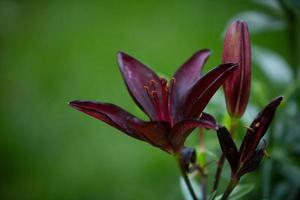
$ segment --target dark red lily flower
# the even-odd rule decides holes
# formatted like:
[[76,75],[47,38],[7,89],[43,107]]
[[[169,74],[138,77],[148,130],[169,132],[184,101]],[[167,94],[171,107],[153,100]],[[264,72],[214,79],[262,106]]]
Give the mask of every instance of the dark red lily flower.
[[232,139],[231,135],[225,127],[223,127],[217,130],[217,133],[220,145],[223,152],[230,165],[233,177],[239,178],[246,173],[254,171],[258,166],[264,155],[265,148],[265,144],[258,147],[260,142],[262,138],[266,132],[275,114],[276,109],[280,104],[283,98],[284,97],[277,97],[266,106],[257,116],[254,120],[251,125],[248,129],[239,150],[237,148],[233,140]]
[[236,66],[233,64],[224,64],[212,70],[202,77],[200,73],[202,67],[210,54],[209,50],[200,50],[193,55],[189,60],[180,67],[168,84],[166,79],[160,77],[148,67],[126,53],[118,52],[118,61],[123,78],[130,94],[136,103],[149,117],[151,121],[144,121],[136,117],[119,107],[115,105],[105,103],[88,101],[74,101],[70,102],[71,106],[108,124],[137,139],[145,141],[170,153],[178,153],[183,146],[186,138],[192,131],[196,127],[200,126],[211,129],[217,129],[218,127],[213,117],[208,114],[202,112],[209,101],[216,91],[224,82],[228,76],[232,74]]
[[226,63],[230,62],[239,64],[238,70],[235,71],[231,77],[225,81],[224,86],[224,90],[226,101],[227,109],[230,116],[235,117],[241,117],[243,114],[247,106],[250,93],[251,72],[251,68],[250,41],[248,28],[246,23],[237,19],[236,21],[232,22],[225,36],[222,63]]

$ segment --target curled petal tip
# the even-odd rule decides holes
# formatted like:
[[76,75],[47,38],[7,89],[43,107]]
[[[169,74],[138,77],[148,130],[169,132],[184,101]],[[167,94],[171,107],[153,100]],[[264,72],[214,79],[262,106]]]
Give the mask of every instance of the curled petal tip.
[[118,59],[121,59],[126,56],[128,56],[130,55],[126,53],[123,51],[119,50],[118,52],[117,50],[117,55]]
[[272,101],[275,102],[278,104],[280,104],[282,101],[284,97],[282,96],[278,96],[280,97],[277,97]]
[[77,107],[77,103],[80,101],[77,100],[72,101],[68,102],[68,105],[72,107]]
[[121,68],[123,65],[123,60],[127,58],[128,60],[129,55],[121,51],[118,51],[117,54],[117,60]]
[[207,48],[203,49],[201,49],[195,52],[197,53],[194,54],[198,54],[201,53],[199,54],[206,53],[209,55],[211,54],[211,50]]
[[272,109],[276,109],[280,104],[282,101],[284,97],[282,96],[280,96],[275,98],[265,107],[268,108],[268,107]]
[[89,101],[77,100],[73,100],[75,101],[71,101],[67,104],[70,106],[74,108],[80,108],[84,107],[84,105]]

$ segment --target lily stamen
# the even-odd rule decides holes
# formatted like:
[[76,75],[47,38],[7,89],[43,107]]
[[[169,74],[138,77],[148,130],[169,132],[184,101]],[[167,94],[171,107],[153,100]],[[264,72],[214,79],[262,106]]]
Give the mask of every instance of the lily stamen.
[[167,82],[168,84],[167,80],[161,77],[160,78],[161,89],[162,97],[162,105],[163,109],[164,117],[167,121],[170,121],[169,115],[168,104],[168,97],[169,99],[168,91],[168,87]]
[[150,80],[150,85],[152,90],[155,91],[157,90],[157,87],[158,83],[154,80]]
[[151,101],[151,102],[155,109],[157,114],[160,115],[160,113],[159,102],[156,102],[154,98],[154,97],[153,91],[154,92],[153,90],[150,95],[150,91],[148,86],[144,86],[144,88],[148,96]]
[[154,104],[155,109],[156,108],[158,116],[159,116],[160,120],[164,120],[164,116],[162,111],[160,101],[158,96],[157,91],[152,91],[151,94]]
[[251,131],[251,132],[255,132],[254,129],[248,126],[244,126],[244,128],[245,128]]

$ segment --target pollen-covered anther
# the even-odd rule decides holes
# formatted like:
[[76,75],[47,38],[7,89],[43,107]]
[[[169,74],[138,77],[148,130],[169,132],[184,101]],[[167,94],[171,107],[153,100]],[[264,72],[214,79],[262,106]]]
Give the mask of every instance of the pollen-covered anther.
[[259,122],[255,124],[255,126],[257,129],[260,125],[260,122]]
[[158,83],[156,81],[152,79],[153,80],[150,80],[151,85],[156,85]]
[[156,91],[157,89],[157,87],[158,83],[154,80],[150,80],[150,85],[152,90]]
[[203,113],[201,113],[198,118],[200,119],[202,117]]
[[158,99],[157,92],[158,91],[152,91],[151,94],[152,97],[155,98],[157,97]]
[[171,81],[174,85],[176,82],[176,78],[172,77],[171,80]]

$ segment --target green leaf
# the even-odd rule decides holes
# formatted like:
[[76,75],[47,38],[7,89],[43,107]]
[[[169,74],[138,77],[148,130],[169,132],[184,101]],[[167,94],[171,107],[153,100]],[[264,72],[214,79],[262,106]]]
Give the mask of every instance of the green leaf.
[[252,11],[247,11],[240,13],[233,17],[233,19],[238,19],[246,21],[249,27],[250,32],[253,33],[258,33],[270,31],[276,31],[284,29],[286,26],[286,25],[285,21],[284,21],[278,17],[276,17],[266,14],[262,12]]
[[203,149],[196,148],[198,149],[197,152],[197,163],[202,167],[207,164],[207,160],[208,162],[212,160],[216,161],[218,160],[218,156],[213,152],[207,149],[207,148],[203,150]]
[[212,192],[212,193],[208,195],[208,200],[215,200],[215,198],[217,191],[216,191]]
[[282,56],[275,52],[271,50],[256,46],[252,46],[252,55],[254,63],[256,63],[269,79],[270,80],[275,84],[281,84],[281,86],[284,86],[291,83],[292,79],[292,72],[289,65],[285,59]]
[[[191,196],[189,191],[187,187],[183,178],[181,176],[180,179],[180,186],[184,199],[185,200],[193,200],[192,196]],[[198,200],[202,200],[203,198],[202,199],[202,194],[200,190],[200,186],[195,180],[190,177],[190,180],[193,188]]]
[[197,153],[197,161],[200,167],[203,167],[206,163],[206,154],[205,150],[199,150]]
[[[253,191],[254,185],[252,184],[239,184],[241,185],[237,185],[230,195],[228,199],[229,200],[239,200],[244,196],[250,192],[252,189]],[[222,196],[223,195],[218,195],[215,199],[216,200],[220,200]]]
[[264,6],[272,10],[274,10],[278,12],[282,12],[282,9],[278,1],[276,0],[252,0],[256,3]]
[[252,190],[253,190],[254,186],[253,184],[243,184],[242,186],[242,184],[237,186],[236,187],[233,191],[229,197],[230,200],[238,200],[247,194]]

